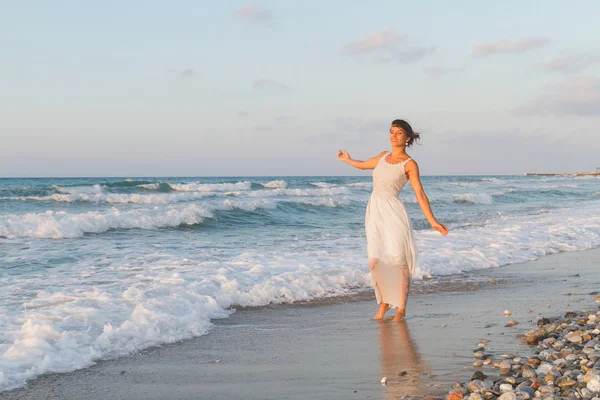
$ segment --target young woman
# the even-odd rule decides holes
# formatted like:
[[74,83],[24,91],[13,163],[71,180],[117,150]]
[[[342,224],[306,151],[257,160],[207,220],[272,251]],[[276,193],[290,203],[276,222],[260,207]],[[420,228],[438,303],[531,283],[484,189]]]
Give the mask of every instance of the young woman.
[[444,235],[448,234],[448,228],[435,219],[420,180],[418,165],[406,152],[406,148],[411,146],[420,137],[405,120],[394,120],[391,125],[389,138],[392,148],[391,152],[385,151],[376,156],[365,161],[352,160],[346,150],[339,150],[337,158],[352,166],[364,170],[373,169],[373,191],[367,206],[365,221],[369,267],[374,284],[379,310],[373,319],[380,320],[390,308],[397,307],[397,311],[393,321],[401,321],[405,315],[405,309],[411,277],[416,268],[417,254],[411,221],[402,202],[398,196],[406,181],[410,182],[422,211],[432,228]]

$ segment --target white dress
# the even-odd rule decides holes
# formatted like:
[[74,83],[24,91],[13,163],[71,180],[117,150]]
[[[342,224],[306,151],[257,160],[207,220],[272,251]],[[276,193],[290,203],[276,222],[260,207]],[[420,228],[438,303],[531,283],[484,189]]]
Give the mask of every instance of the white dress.
[[404,205],[398,196],[403,187],[408,180],[405,174],[404,166],[411,158],[397,164],[387,163],[386,158],[390,153],[386,153],[379,161],[373,172],[373,191],[368,203],[366,211],[365,222],[369,265],[375,265],[371,272],[378,303],[387,303],[394,308],[403,303],[400,287],[403,269],[407,267],[410,278],[416,269],[417,251],[411,222]]

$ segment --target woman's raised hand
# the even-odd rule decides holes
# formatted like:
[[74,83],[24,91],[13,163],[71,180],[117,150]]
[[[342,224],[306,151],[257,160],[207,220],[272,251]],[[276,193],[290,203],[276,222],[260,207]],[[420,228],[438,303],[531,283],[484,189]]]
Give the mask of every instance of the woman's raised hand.
[[337,155],[339,160],[343,161],[347,161],[350,160],[350,157],[347,151],[345,150],[339,150]]
[[441,224],[436,221],[432,224],[432,228],[439,232],[444,236],[448,234],[448,229],[445,225]]

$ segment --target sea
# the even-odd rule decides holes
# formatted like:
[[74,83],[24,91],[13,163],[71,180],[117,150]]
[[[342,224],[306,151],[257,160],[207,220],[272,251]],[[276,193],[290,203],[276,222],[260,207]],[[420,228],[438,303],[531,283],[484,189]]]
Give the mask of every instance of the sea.
[[[366,256],[364,213],[372,188],[371,176],[315,177],[169,177],[0,179],[0,391],[16,388],[42,374],[66,372],[88,367],[100,360],[121,357],[149,347],[208,334],[214,319],[226,318],[238,308],[351,297],[372,289]],[[435,280],[439,284],[477,278],[473,271],[529,261],[555,253],[587,250],[600,246],[600,178],[564,176],[426,176],[421,178],[436,218],[451,229],[445,238],[430,228],[408,183],[400,196],[413,222],[419,254],[413,290]]]

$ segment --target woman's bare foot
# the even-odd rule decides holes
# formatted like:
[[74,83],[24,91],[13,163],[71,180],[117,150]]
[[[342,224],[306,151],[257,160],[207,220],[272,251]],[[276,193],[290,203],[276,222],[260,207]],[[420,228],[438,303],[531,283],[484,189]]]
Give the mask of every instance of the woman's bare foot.
[[403,320],[405,316],[405,309],[401,309],[399,308],[396,313],[395,317],[392,320],[392,322],[399,322]]
[[391,307],[389,304],[385,303],[381,303],[379,307],[379,309],[377,313],[373,319],[375,320],[379,320],[383,319],[385,314]]

